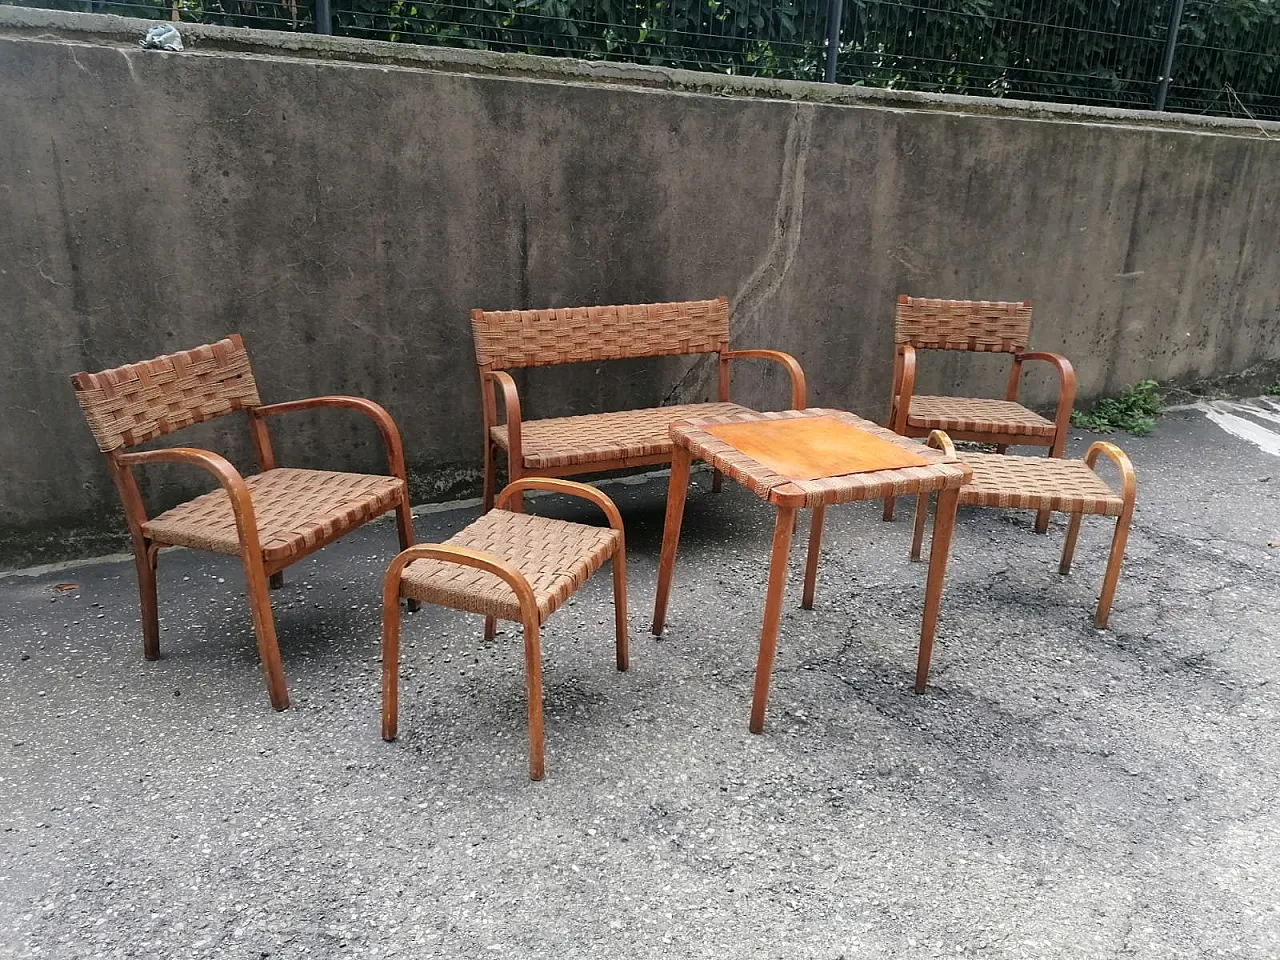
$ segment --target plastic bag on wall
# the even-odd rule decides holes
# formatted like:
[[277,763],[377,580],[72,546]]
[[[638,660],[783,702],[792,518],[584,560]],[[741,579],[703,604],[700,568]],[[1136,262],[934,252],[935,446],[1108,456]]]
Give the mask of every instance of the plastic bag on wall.
[[181,37],[177,29],[172,24],[162,24],[149,30],[141,42],[141,46],[145,49],[157,49],[169,51],[183,51],[183,46]]

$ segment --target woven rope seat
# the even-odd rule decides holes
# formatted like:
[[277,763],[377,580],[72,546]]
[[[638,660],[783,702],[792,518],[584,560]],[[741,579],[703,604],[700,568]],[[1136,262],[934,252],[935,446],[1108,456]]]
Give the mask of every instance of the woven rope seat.
[[[546,621],[589,577],[614,555],[622,541],[618,530],[526,514],[495,508],[446,541],[445,546],[463,547],[492,554],[503,559],[526,578],[534,594],[541,623]],[[406,597],[507,620],[519,621],[522,615],[513,588],[491,572],[432,559],[417,559],[403,569],[400,592]]]
[[917,395],[910,398],[907,425],[922,430],[940,429],[952,433],[976,432],[1015,436],[1034,436],[1053,438],[1056,428],[1055,423],[1013,401],[978,398],[949,397]]
[[[250,493],[264,559],[271,563],[304,552],[318,543],[331,540],[396,506],[402,495],[403,481],[396,477],[288,468],[277,468],[244,478]],[[228,495],[220,489],[172,508],[142,525],[147,536],[161,543],[183,546],[229,555],[240,555],[242,548]]]
[[[747,413],[747,409],[734,403],[710,402],[584,415],[524,422],[521,427],[522,452],[525,466],[536,470],[617,460],[624,460],[671,455],[670,424],[681,419],[716,417]],[[507,426],[499,425],[491,428],[492,439],[500,448],[509,449]]]
[[1082,460],[993,454],[959,451],[957,457],[972,468],[972,477],[961,490],[959,503],[963,505],[1002,508],[1043,510],[1119,517],[1124,507],[1124,499]]

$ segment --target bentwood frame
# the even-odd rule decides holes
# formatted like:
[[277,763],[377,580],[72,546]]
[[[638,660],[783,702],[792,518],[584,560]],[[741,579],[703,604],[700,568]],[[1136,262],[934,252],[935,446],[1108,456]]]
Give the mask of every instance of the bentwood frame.
[[[387,411],[374,402],[358,397],[330,396],[262,405],[242,338],[234,334],[216,343],[96,373],[76,373],[71,379],[78,400],[104,457],[123,506],[139,583],[144,659],[157,660],[160,654],[156,570],[160,547],[175,545],[240,556],[251,614],[270,701],[275,710],[287,709],[289,699],[267,590],[283,585],[282,570],[375,517],[394,509],[402,550],[414,542],[400,432]],[[355,411],[372,421],[381,435],[389,465],[387,476],[277,468],[267,423],[269,417],[318,409]],[[239,411],[246,413],[260,473],[245,477],[221,454],[187,447],[133,451],[128,448],[189,426]],[[219,489],[149,520],[133,469],[171,463],[203,470],[216,479]]]

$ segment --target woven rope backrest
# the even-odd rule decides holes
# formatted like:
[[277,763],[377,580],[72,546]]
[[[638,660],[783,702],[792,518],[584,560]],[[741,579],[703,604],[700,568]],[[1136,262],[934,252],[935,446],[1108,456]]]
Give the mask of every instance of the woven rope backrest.
[[1031,301],[1013,302],[964,301],[919,298],[899,296],[895,319],[895,343],[908,344],[920,349],[934,349],[1014,353],[1025,350],[1028,344],[1032,314]]
[[528,367],[588,361],[713,352],[727,348],[730,312],[726,298],[702,301],[511,311],[472,311],[472,326],[478,365],[485,369]]
[[77,373],[71,378],[75,393],[97,443],[103,452],[129,447],[203,421],[260,404],[258,391],[241,337],[233,335],[216,343],[96,373]]

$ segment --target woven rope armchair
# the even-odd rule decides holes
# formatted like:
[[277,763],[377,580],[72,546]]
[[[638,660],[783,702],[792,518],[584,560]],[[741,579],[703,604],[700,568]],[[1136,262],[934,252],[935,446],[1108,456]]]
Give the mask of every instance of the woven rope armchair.
[[[730,400],[730,362],[749,358],[781,364],[789,379],[791,407],[801,409],[805,407],[806,385],[802,368],[792,356],[775,350],[729,350],[729,304],[725,298],[701,301],[539,310],[472,312],[472,325],[481,386],[484,429],[484,503],[486,511],[493,506],[498,450],[506,451],[510,481],[526,476],[568,476],[670,462],[673,453],[668,428],[675,420],[749,412]],[[517,387],[507,370],[569,363],[704,353],[718,354],[718,402],[681,405],[530,421],[523,421]],[[722,480],[717,472],[712,485],[718,490]],[[504,421],[499,421],[498,398],[503,406]]]
[[[75,373],[72,387],[119,493],[131,539],[140,591],[144,658],[159,658],[159,626],[156,581],[157,554],[162,546],[181,546],[241,557],[261,662],[272,707],[280,711],[290,706],[267,589],[283,584],[283,569],[379,515],[395,510],[401,549],[414,543],[400,435],[390,415],[376,403],[356,397],[328,396],[263,406],[242,339],[235,334],[216,343],[96,373]],[[267,418],[312,409],[348,409],[371,419],[382,436],[388,460],[388,476],[276,467]],[[134,450],[130,448],[192,425],[239,411],[246,412],[260,472],[245,478],[220,454],[193,448]],[[132,470],[156,464],[178,464],[204,470],[216,479],[220,488],[149,519]]]
[[[1060,354],[1038,351],[1028,352],[1033,303],[947,300],[898,296],[895,317],[895,360],[887,426],[899,434],[913,437],[928,437],[933,430],[943,430],[954,440],[995,444],[1001,454],[1010,445],[1048,446],[1048,457],[1062,457],[1077,383],[1071,363]],[[1013,359],[1004,400],[914,395],[917,354],[919,350],[935,350],[1009,353]],[[1016,401],[1024,362],[1044,362],[1053,366],[1059,379],[1059,394],[1054,420],[1048,420]],[[1042,511],[1037,514],[1036,532],[1046,531],[1050,512]],[[885,500],[884,520],[893,518],[894,499]]]

